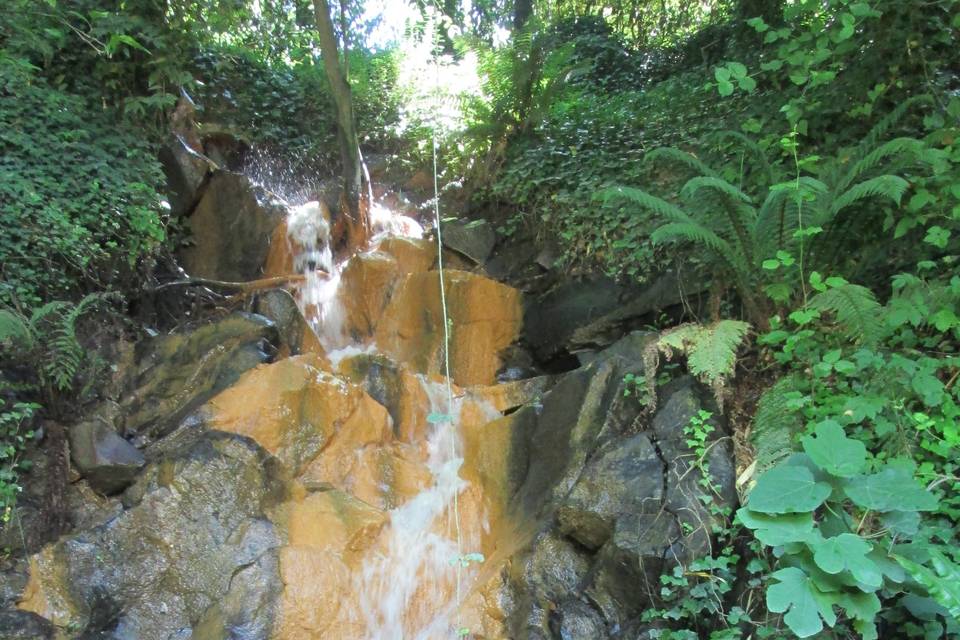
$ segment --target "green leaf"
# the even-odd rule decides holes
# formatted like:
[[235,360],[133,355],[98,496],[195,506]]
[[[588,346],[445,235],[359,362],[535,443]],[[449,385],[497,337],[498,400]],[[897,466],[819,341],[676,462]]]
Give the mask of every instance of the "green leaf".
[[873,550],[872,545],[856,534],[846,533],[814,543],[811,547],[814,552],[814,560],[819,568],[830,574],[836,574],[846,570],[850,572],[857,581],[871,588],[878,588],[882,585],[883,579],[882,574],[876,564],[866,556]]
[[769,27],[766,23],[762,17],[754,17],[746,21],[749,26],[759,33],[763,33],[769,29]]
[[818,424],[813,435],[804,437],[802,441],[804,450],[820,468],[835,476],[847,478],[860,474],[866,465],[866,447],[862,442],[847,437],[842,426],[838,423],[828,419]]
[[781,464],[764,473],[758,478],[756,486],[750,494],[747,505],[750,510],[771,514],[797,513],[812,512],[828,498],[832,491],[829,484],[816,481],[811,471],[803,466]]
[[718,80],[718,91],[721,96],[728,96],[732,94],[734,89],[734,85],[728,80]]
[[717,67],[714,72],[715,78],[718,83],[729,82],[730,78],[730,70],[725,67]]
[[899,555],[894,556],[898,563],[918,582],[926,588],[930,596],[956,619],[960,619],[960,568],[941,553],[934,549],[930,549],[930,561],[934,570]]
[[746,77],[747,73],[747,67],[741,63],[737,62],[731,62],[727,64],[727,68],[729,69],[730,73],[734,79],[740,79]]
[[752,77],[748,76],[744,76],[738,80],[738,85],[743,91],[751,92],[755,90],[757,85],[756,81]]
[[802,570],[794,567],[788,567],[775,572],[770,576],[780,582],[767,587],[766,600],[768,610],[775,613],[785,613],[784,622],[800,638],[810,637],[822,631],[824,620],[831,628],[836,622],[836,616],[832,609],[835,596],[820,591]]
[[762,265],[761,265],[763,269],[768,270],[775,270],[779,268],[781,264],[779,260],[773,259],[763,260]]
[[878,473],[861,476],[851,479],[844,489],[848,497],[860,507],[877,511],[934,511],[937,507],[938,501],[934,495],[918,484],[910,472],[902,467],[889,466]]
[[752,511],[746,508],[742,508],[737,511],[737,517],[744,526],[752,530],[756,538],[765,545],[775,547],[794,542],[810,542],[816,540],[818,535],[814,527],[812,513],[802,513],[773,515]]

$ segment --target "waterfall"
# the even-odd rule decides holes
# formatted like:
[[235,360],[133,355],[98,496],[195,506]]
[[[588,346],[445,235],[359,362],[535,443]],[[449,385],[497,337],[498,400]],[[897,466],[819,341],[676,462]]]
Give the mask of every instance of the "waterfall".
[[[445,384],[420,375],[416,376],[429,402],[428,425],[417,432],[427,433],[424,442],[417,443],[431,477],[427,487],[388,513],[388,524],[376,546],[352,580],[358,609],[352,615],[369,640],[429,640],[455,636],[457,632],[455,616],[462,579],[471,559],[477,559],[480,540],[480,531],[461,531],[455,502],[468,483],[459,476],[462,463],[459,427],[464,398],[459,396],[449,408]],[[288,241],[295,250],[293,267],[305,277],[299,295],[300,306],[335,369],[344,358],[364,353],[377,353],[375,344],[356,344],[345,331],[345,307],[342,297],[359,294],[341,289],[341,275],[345,262],[332,259],[329,211],[317,201],[290,208],[287,223]],[[423,228],[412,218],[398,215],[378,203],[370,207],[373,249],[387,235],[422,238]],[[479,409],[491,419],[500,415],[486,403]]]

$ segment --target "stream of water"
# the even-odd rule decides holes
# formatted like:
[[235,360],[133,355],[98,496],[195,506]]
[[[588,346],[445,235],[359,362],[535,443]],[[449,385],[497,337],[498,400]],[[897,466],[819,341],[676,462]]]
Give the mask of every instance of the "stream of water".
[[[358,609],[353,616],[364,630],[364,638],[380,640],[429,640],[457,635],[456,617],[464,575],[471,559],[462,549],[479,548],[479,531],[462,531],[456,500],[467,484],[460,476],[461,465],[459,425],[463,398],[456,398],[450,407],[445,384],[417,376],[430,405],[425,441],[416,444],[422,450],[431,478],[423,490],[388,513],[389,522],[375,551],[369,555],[353,581]],[[297,248],[293,265],[305,278],[299,292],[299,305],[335,368],[341,359],[361,353],[377,353],[375,344],[357,344],[344,332],[345,297],[359,293],[341,290],[341,274],[346,261],[335,261],[330,247],[330,227],[325,208],[313,201],[290,209],[287,225],[290,245]],[[420,238],[424,230],[414,219],[396,214],[377,203],[370,208],[373,233],[370,250],[386,235]],[[490,418],[499,414],[489,407]]]

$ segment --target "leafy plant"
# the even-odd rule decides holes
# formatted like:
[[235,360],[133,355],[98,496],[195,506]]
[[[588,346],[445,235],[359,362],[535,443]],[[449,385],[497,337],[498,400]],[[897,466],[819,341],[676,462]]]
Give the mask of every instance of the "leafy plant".
[[[722,320],[710,325],[686,324],[662,332],[659,338],[644,349],[643,357],[647,389],[654,388],[661,352],[669,361],[676,354],[686,355],[687,368],[704,383],[711,387],[718,405],[723,407],[723,392],[727,382],[734,372],[737,351],[749,332],[749,325],[745,322],[734,320]],[[648,407],[654,408],[656,400],[655,395],[651,393]]]
[[[750,319],[757,327],[766,328],[769,309],[757,292],[763,289],[776,302],[789,300],[791,289],[786,282],[771,282],[770,272],[795,267],[802,277],[813,267],[830,267],[831,261],[824,251],[812,250],[809,238],[823,234],[816,244],[830,245],[830,235],[844,228],[844,211],[874,197],[899,204],[908,187],[907,181],[898,175],[881,172],[886,167],[924,160],[935,162],[938,155],[913,138],[899,138],[880,145],[873,140],[891,124],[884,120],[852,155],[852,162],[833,161],[823,173],[823,180],[798,173],[795,179],[776,182],[762,180],[753,196],[726,179],[695,156],[675,148],[661,148],[647,155],[646,161],[668,160],[696,174],[679,188],[679,202],[675,203],[638,188],[620,186],[601,190],[596,197],[608,205],[626,203],[656,215],[661,223],[650,236],[653,243],[686,242],[705,250],[710,257],[707,266],[714,275],[714,282],[729,283],[736,289]],[[769,176],[769,163],[760,155],[761,174]]]
[[29,424],[41,407],[39,404],[26,402],[9,403],[6,399],[0,399],[0,512],[0,522],[6,524],[10,519],[21,487],[19,481],[20,473],[29,469],[29,465],[20,458],[28,441],[34,437],[33,430],[24,430],[24,425]]
[[776,549],[780,568],[770,575],[776,582],[767,587],[767,606],[771,612],[783,613],[786,624],[799,637],[809,637],[838,622],[833,606],[841,608],[864,638],[878,638],[873,622],[881,607],[877,592],[883,589],[902,591],[904,576],[887,551],[899,531],[891,522],[937,508],[937,498],[917,483],[909,463],[898,461],[870,464],[864,444],[848,437],[840,424],[827,420],[818,425],[812,435],[803,438],[803,452],[761,474],[745,505],[736,516],[763,543]]
[[11,309],[0,309],[0,354],[22,363],[30,363],[34,367],[43,393],[48,403],[52,404],[57,395],[70,391],[74,387],[77,375],[87,363],[88,353],[78,340],[77,325],[81,318],[99,305],[117,298],[115,293],[88,294],[78,303],[59,301],[50,302],[34,310],[29,317]]

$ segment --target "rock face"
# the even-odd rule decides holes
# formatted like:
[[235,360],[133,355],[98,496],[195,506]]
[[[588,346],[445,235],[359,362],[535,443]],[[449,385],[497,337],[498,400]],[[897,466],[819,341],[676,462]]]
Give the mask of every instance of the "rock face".
[[136,369],[130,383],[131,391],[122,404],[125,431],[130,434],[161,435],[175,426],[189,413],[215,394],[236,381],[242,373],[270,358],[271,342],[276,340],[276,327],[267,318],[251,314],[235,314],[217,322],[203,326],[191,332],[155,338],[138,346]]
[[266,638],[277,614],[270,594],[280,586],[277,552],[280,543],[274,526],[265,518],[265,511],[282,500],[284,492],[277,465],[256,446],[235,436],[211,435],[197,440],[192,446],[148,467],[123,498],[129,508],[106,523],[62,539],[32,558],[31,575],[19,608],[42,616],[62,628],[73,629],[85,637],[150,640],[177,637],[208,638]]
[[[679,378],[660,389],[660,408],[653,417],[645,416],[635,398],[623,397],[623,375],[638,370],[638,364],[612,351],[589,366],[565,375],[537,401],[486,427],[483,440],[467,437],[467,467],[487,469],[478,479],[487,494],[504,497],[504,523],[497,545],[511,549],[501,571],[505,592],[502,624],[487,623],[488,637],[535,638],[612,638],[625,628],[639,628],[641,611],[654,604],[649,595],[659,593],[659,573],[664,566],[687,561],[710,550],[712,513],[702,502],[701,468],[695,465],[682,430],[699,409],[712,407],[711,395],[690,377]],[[736,500],[731,448],[721,423],[706,463],[716,492],[709,495],[716,506],[732,506]]]
[[260,277],[267,257],[274,228],[283,220],[284,210],[281,206],[261,201],[262,197],[244,175],[218,170],[212,175],[199,201],[187,221],[193,244],[181,251],[182,265],[190,276],[229,281],[249,281]]

